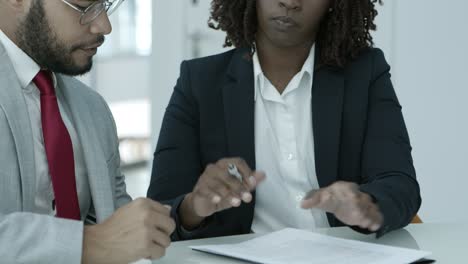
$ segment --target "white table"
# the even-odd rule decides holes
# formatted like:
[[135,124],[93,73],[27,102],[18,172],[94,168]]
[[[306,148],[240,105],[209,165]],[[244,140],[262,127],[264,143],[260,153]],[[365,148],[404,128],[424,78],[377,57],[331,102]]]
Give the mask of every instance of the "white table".
[[[352,239],[367,242],[429,251],[434,254],[428,258],[436,259],[436,263],[468,263],[468,224],[452,223],[437,224],[419,224],[411,225],[404,229],[392,232],[379,239],[375,239],[375,235],[362,235],[346,227],[323,229],[315,231],[319,233],[341,238]],[[194,251],[187,247],[195,245],[236,243],[250,239],[258,235],[245,235],[241,236],[224,237],[178,242],[173,243],[166,253],[165,257],[153,263],[159,264],[237,264],[246,262],[234,260],[227,258]]]

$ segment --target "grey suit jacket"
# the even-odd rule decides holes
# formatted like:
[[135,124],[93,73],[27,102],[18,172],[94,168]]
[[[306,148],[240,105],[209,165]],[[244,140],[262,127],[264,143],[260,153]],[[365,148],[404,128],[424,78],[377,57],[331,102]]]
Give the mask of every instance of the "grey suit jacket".
[[[60,219],[50,216],[31,213],[34,207],[35,187],[35,169],[32,132],[26,104],[18,79],[4,47],[0,43],[0,263],[81,263],[84,222]],[[92,198],[93,205],[87,217],[87,222],[103,222],[118,208],[132,200],[127,193],[123,175],[120,170],[120,158],[118,150],[118,140],[114,120],[107,105],[101,96],[73,78],[57,74],[58,88],[57,95],[64,105],[76,129],[83,148]]]

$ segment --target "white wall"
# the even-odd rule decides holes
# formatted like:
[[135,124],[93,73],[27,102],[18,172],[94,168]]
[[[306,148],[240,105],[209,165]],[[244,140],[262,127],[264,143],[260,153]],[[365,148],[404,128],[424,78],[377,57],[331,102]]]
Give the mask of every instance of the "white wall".
[[152,105],[152,134],[154,138],[153,146],[157,141],[164,113],[179,74],[179,70],[180,64],[185,57],[186,37],[186,1],[179,1],[155,0],[153,3],[153,48],[151,66],[152,72],[151,76],[150,97]]
[[[468,1],[462,0],[441,1],[433,0],[386,0],[384,7],[379,7],[380,13],[378,20],[379,31],[375,34],[377,46],[383,49],[389,62],[392,66],[393,80],[401,102],[414,149],[413,154],[423,197],[423,204],[420,214],[425,222],[444,221],[468,221],[468,194],[464,191],[468,186],[468,173],[464,166],[468,157],[468,122],[465,117],[468,112],[467,98],[468,54],[468,17],[465,13],[468,9]],[[195,8],[191,6],[190,1],[177,1],[155,0],[153,12],[154,16],[152,68],[152,87],[151,91],[153,131],[154,140],[158,136],[163,114],[179,73],[180,61],[192,57],[194,48],[199,54],[204,55],[212,50],[214,54],[221,51],[222,35],[205,27],[208,16],[209,0],[199,0],[201,6]],[[198,33],[203,37],[198,43],[199,47],[193,48],[193,33]]]
[[100,58],[95,61],[93,73],[93,87],[110,103],[125,101],[139,100],[148,99],[148,87],[151,68],[150,69],[151,62],[150,58],[146,56],[128,55],[124,55],[122,56],[115,56],[111,58]]
[[468,110],[468,85],[467,81],[468,69],[468,17],[466,13],[468,9],[468,1],[462,0],[441,1],[435,0],[394,0],[395,9],[393,25],[393,55],[392,59],[395,85],[401,101],[414,149],[413,154],[422,190],[423,204],[420,215],[427,221],[453,221],[468,220],[468,194],[466,190],[468,186],[468,172],[466,168],[468,153],[468,121],[466,117]]

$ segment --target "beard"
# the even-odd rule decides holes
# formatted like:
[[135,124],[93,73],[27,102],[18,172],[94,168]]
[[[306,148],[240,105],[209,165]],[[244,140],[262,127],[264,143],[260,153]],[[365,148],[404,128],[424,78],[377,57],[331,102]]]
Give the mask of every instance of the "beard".
[[78,65],[72,57],[72,53],[78,50],[94,44],[104,42],[104,36],[100,35],[93,41],[71,46],[61,42],[51,28],[46,16],[42,0],[34,0],[32,3],[29,13],[20,24],[15,34],[19,47],[27,54],[43,69],[47,69],[53,72],[73,76],[82,75],[90,71],[93,65],[92,56],[88,61],[82,65]]

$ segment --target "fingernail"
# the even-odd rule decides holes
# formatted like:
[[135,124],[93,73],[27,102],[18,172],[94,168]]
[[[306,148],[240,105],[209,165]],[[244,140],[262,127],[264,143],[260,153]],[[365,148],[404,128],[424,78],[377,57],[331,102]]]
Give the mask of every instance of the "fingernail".
[[254,176],[250,176],[249,179],[249,184],[252,186],[250,187],[255,187],[257,183],[257,182]]
[[165,205],[163,206],[169,210],[171,210],[172,207],[168,205]]
[[221,200],[221,198],[217,195],[216,195],[212,198],[212,202],[216,204],[218,204]]
[[241,201],[237,198],[232,198],[231,202],[232,206],[236,207],[240,205]]
[[380,229],[380,226],[377,224],[373,224],[375,225],[372,225],[370,230],[372,231],[376,231]]
[[245,191],[242,195],[242,200],[247,203],[249,203],[252,199],[252,195],[250,193],[246,192]]

